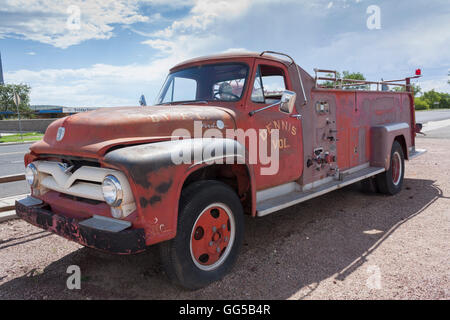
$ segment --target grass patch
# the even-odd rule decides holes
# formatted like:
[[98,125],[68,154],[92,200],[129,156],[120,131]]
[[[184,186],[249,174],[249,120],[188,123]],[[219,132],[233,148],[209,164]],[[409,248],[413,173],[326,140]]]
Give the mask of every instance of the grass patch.
[[21,138],[20,134],[9,135],[3,136],[0,137],[0,143],[16,142],[27,141],[37,141],[42,139],[43,135],[42,133],[32,132],[30,133],[23,133]]

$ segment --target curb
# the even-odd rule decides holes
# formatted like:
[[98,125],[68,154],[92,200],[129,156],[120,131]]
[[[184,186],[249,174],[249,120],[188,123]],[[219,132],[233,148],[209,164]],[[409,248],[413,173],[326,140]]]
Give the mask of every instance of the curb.
[[30,194],[23,194],[14,196],[10,197],[2,198],[0,200],[0,222],[15,218],[16,218],[15,211],[15,204],[16,200],[19,200],[29,195]]
[[36,141],[31,141],[15,142],[0,142],[0,146],[5,145],[13,145],[26,144],[33,143],[38,141],[40,140],[34,140]]
[[0,223],[3,222],[13,219],[17,219],[19,217],[16,214],[15,210],[10,210],[12,211],[1,212],[0,215]]

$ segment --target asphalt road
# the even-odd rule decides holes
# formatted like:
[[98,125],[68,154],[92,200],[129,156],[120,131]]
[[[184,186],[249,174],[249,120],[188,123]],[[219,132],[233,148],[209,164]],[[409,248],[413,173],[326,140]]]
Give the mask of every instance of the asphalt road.
[[[11,175],[16,174],[20,174],[24,172],[24,156],[28,151],[28,149],[31,143],[25,144],[3,145],[0,144],[0,176]],[[0,184],[0,198],[21,194],[27,193],[29,188],[25,181],[11,182],[13,183]]]
[[426,123],[430,121],[437,121],[441,120],[450,119],[450,110],[445,109],[447,110],[438,110],[420,111],[416,111],[416,122],[421,123]]
[[[198,291],[185,291],[169,283],[161,268],[157,247],[151,247],[146,253],[130,256],[115,256],[89,249],[18,220],[0,223],[0,299],[223,299],[227,300],[244,299],[450,299],[450,139],[425,139],[418,137],[417,147],[429,150],[424,155],[407,163],[403,191],[394,196],[386,196],[375,193],[361,193],[355,185],[338,190],[262,218],[245,218],[244,244],[234,269],[222,280]],[[79,266],[81,271],[81,289],[69,290],[66,286],[69,275],[66,270],[73,265]]]

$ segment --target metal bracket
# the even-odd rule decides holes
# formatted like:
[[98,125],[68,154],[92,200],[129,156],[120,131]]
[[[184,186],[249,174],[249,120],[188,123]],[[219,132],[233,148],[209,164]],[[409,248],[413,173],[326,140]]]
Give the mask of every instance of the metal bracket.
[[304,98],[304,104],[302,105],[306,105],[308,101],[307,97],[306,96],[304,87],[302,79],[298,66],[295,62],[293,58],[286,54],[278,52],[272,51],[264,51],[259,55],[262,56],[267,53],[271,54],[275,54],[284,56],[290,59],[291,60],[291,64],[289,65],[295,64],[299,79],[302,91]]

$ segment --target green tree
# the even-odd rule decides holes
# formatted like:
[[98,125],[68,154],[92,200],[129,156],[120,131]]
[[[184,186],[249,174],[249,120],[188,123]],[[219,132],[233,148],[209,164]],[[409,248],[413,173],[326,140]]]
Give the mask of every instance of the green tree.
[[[334,88],[335,86],[339,87],[341,85],[345,85],[341,88],[351,90],[357,90],[355,89],[363,90],[368,89],[368,85],[358,85],[352,86],[348,85],[353,83],[348,81],[343,80],[343,81],[338,80],[336,83],[333,81],[326,81],[321,85],[327,88]],[[342,74],[339,72],[336,73],[336,77],[339,79],[363,80],[366,80],[365,76],[362,73],[358,72],[343,71]],[[329,77],[333,77],[332,73],[327,75]]]
[[435,108],[439,108],[440,103],[441,99],[442,98],[440,94],[433,89],[433,90],[426,92],[423,93],[423,99],[427,101],[430,106],[430,108],[434,109]]
[[423,93],[424,94],[420,97],[415,97],[416,110],[419,103],[420,106],[426,106],[427,108],[426,109],[449,108],[450,108],[450,94],[438,92],[433,89],[433,90],[428,91]]
[[415,110],[426,110],[430,109],[430,106],[427,101],[420,97],[416,97],[414,100],[415,108]]
[[[414,97],[415,97],[422,92],[422,91],[421,87],[417,84],[412,83],[411,86],[413,91]],[[399,92],[405,92],[407,88],[398,86],[399,87],[394,87],[393,90]]]
[[19,95],[21,101],[19,107],[20,114],[24,117],[31,117],[32,113],[29,107],[31,87],[25,84],[5,84],[0,86],[0,111],[9,111],[15,114],[17,113],[17,108],[14,102],[14,91]]

